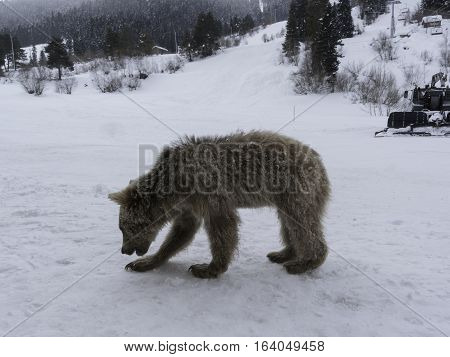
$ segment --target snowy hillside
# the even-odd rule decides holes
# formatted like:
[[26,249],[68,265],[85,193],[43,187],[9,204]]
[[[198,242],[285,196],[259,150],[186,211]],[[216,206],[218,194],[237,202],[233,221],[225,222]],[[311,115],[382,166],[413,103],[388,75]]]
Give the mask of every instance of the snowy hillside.
[[[382,64],[387,69],[392,72],[396,77],[399,85],[406,85],[404,82],[403,68],[410,66],[417,72],[417,77],[421,81],[417,84],[422,86],[429,83],[433,74],[444,70],[439,62],[441,55],[441,51],[444,47],[445,35],[446,28],[450,29],[450,20],[442,20],[442,27],[443,33],[439,35],[431,35],[431,29],[425,29],[419,24],[405,24],[405,21],[397,20],[402,10],[409,9],[412,14],[416,10],[420,2],[417,0],[405,0],[395,6],[395,22],[396,36],[394,40],[394,44],[396,49],[396,59]],[[364,31],[361,35],[348,39],[344,39],[343,53],[344,57],[341,61],[341,68],[354,64],[360,63],[367,67],[372,65],[376,65],[377,54],[371,45],[373,39],[377,37],[380,31],[390,35],[391,17],[391,12],[380,16],[374,24],[365,27]]]
[[[264,44],[261,36],[279,33],[284,22],[263,29],[239,47],[229,49],[213,57],[191,63],[175,74],[153,74],[138,91],[121,94],[99,94],[85,74],[78,76],[80,84],[71,96],[55,93],[50,87],[41,98],[30,96],[16,83],[0,84],[0,96],[4,110],[0,111],[0,225],[1,229],[0,278],[3,287],[0,296],[0,332],[12,335],[191,336],[269,335],[274,336],[438,336],[450,333],[449,226],[450,168],[446,163],[450,150],[449,141],[441,138],[374,138],[372,133],[385,126],[385,117],[370,117],[362,106],[353,104],[341,94],[300,96],[293,93],[289,76],[293,67],[279,64],[280,37]],[[202,229],[191,246],[160,269],[142,274],[127,272],[122,268],[134,258],[120,255],[121,234],[118,228],[118,207],[107,199],[107,194],[123,187],[138,174],[138,144],[148,143],[161,146],[185,134],[217,134],[250,129],[278,130],[283,127],[281,132],[309,144],[321,153],[329,172],[333,193],[325,222],[326,236],[332,252],[319,270],[300,276],[287,275],[283,268],[268,261],[265,254],[279,248],[279,227],[275,212],[269,209],[242,210],[239,253],[227,273],[217,280],[205,281],[194,278],[187,270],[191,264],[207,262],[210,256],[207,239]],[[368,60],[375,55],[367,43],[389,20],[386,14],[362,35],[345,42],[345,61],[356,59]],[[419,31],[407,39],[410,53],[419,49],[418,41],[426,36]],[[154,252],[162,240],[162,233],[149,251]],[[300,116],[292,122],[294,110]]]

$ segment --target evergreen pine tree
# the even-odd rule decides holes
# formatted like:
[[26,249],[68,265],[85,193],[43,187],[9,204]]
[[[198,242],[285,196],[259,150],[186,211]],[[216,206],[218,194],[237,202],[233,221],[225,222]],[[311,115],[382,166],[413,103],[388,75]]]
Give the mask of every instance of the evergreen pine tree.
[[137,49],[137,41],[138,43],[137,37],[133,31],[130,27],[126,26],[126,27],[121,28],[118,34],[119,35],[118,52],[118,56],[122,57],[123,56],[132,56],[136,55]]
[[221,33],[221,26],[220,22],[216,21],[213,16],[211,12],[205,13],[200,13],[198,17],[197,22],[194,29],[193,36],[193,49],[195,53],[201,57],[205,57],[213,55],[219,48],[218,40]]
[[1,34],[0,32],[0,74],[4,73],[3,72],[3,66],[5,66],[5,58],[8,53],[10,50],[10,43],[8,46],[9,40],[9,36],[6,34]]
[[140,33],[139,36],[138,40],[137,49],[138,55],[139,55],[143,56],[152,54],[153,48],[155,44],[147,33]]
[[341,57],[338,52],[337,45],[342,45],[338,28],[337,6],[329,3],[326,6],[324,14],[320,22],[320,29],[312,43],[312,69],[314,74],[321,80],[326,79],[329,84],[333,85],[335,81],[335,77],[339,67],[339,57]]
[[309,42],[314,40],[317,36],[321,29],[321,22],[323,18],[326,8],[329,2],[328,0],[308,0],[306,7],[306,13],[305,36],[305,40]]
[[290,6],[287,25],[286,30],[285,40],[283,44],[283,51],[286,56],[292,60],[298,55],[299,51],[300,42],[305,41],[306,19],[306,0],[292,0]]
[[421,4],[424,11],[425,10],[431,10],[431,11],[439,9],[448,11],[448,5],[446,9],[444,9],[446,6],[448,1],[446,0],[422,0]]
[[360,17],[365,20],[368,24],[372,23],[379,15],[385,13],[386,9],[386,0],[356,0],[360,8]]
[[47,58],[45,54],[45,51],[43,50],[40,51],[39,62],[38,61],[39,65],[40,66],[46,66],[47,64]]
[[74,55],[74,43],[73,39],[70,38],[66,40],[66,47],[69,55]]
[[291,60],[298,55],[300,42],[298,31],[298,27],[295,8],[296,4],[296,0],[292,0],[290,6],[286,28],[285,40],[282,47],[283,49],[283,53]]
[[241,23],[241,19],[238,18],[240,17],[234,16],[230,21],[230,27],[231,33],[232,35],[240,32]]
[[193,62],[193,41],[192,36],[190,32],[186,32],[183,36],[182,38],[181,47],[180,45],[181,54],[185,56],[187,58],[189,62]]
[[243,35],[251,31],[255,26],[255,24],[253,18],[252,19],[251,15],[246,15],[242,20],[239,33],[242,35]]
[[33,45],[32,48],[30,59],[30,66],[34,67],[37,66],[38,62],[37,55],[37,50],[35,45]]
[[68,68],[73,71],[73,64],[70,58],[65,45],[62,38],[53,38],[53,40],[45,47],[45,51],[48,55],[47,62],[47,66],[50,68],[58,68],[58,77],[61,81],[62,73],[62,68]]
[[109,27],[106,33],[103,49],[104,53],[107,57],[115,57],[118,55],[119,49],[119,42],[120,44],[119,34],[111,29]]
[[340,0],[337,6],[337,16],[339,19],[339,29],[341,38],[349,38],[353,37],[354,27],[353,20],[351,12],[352,10],[350,0]]
[[27,55],[24,49],[20,48],[15,49],[15,54],[16,66],[20,66],[20,63],[17,62],[21,61],[23,62],[27,60]]
[[301,42],[305,41],[306,37],[307,12],[307,0],[297,0],[296,14],[299,38]]

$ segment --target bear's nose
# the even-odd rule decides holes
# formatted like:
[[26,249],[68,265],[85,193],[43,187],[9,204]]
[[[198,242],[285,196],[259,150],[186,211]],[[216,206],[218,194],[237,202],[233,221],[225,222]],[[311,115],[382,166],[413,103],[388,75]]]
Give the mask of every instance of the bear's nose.
[[121,252],[122,254],[131,255],[134,253],[134,249],[126,249],[123,247],[122,246]]

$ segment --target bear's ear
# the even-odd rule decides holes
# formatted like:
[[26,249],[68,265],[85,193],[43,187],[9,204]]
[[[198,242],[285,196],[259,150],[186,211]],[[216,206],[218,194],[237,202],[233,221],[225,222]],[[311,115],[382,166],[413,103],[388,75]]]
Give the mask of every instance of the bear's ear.
[[123,191],[118,191],[120,192],[110,193],[108,196],[109,199],[116,203],[120,205],[125,205],[127,202],[127,198]]
[[138,198],[137,186],[133,184],[132,184],[127,187],[121,191],[109,194],[108,198],[114,202],[120,205],[129,206],[136,202]]

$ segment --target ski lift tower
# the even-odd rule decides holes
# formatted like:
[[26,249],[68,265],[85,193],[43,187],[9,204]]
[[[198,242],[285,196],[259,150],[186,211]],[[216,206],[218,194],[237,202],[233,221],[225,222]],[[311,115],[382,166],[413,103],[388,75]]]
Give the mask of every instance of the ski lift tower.
[[[10,33],[11,49],[12,61],[13,63],[14,71],[16,71],[16,65],[15,54],[14,43],[12,35]],[[8,71],[9,69],[9,61],[8,63]]]
[[394,0],[390,0],[392,1],[387,1],[386,4],[391,4],[391,20],[390,37],[393,38],[395,34],[395,19],[394,10],[395,4],[400,4],[401,2],[402,1]]
[[448,81],[448,58],[449,60],[448,53],[448,35],[449,31],[448,30],[448,26],[445,30],[445,38],[444,36],[445,44],[445,74]]

